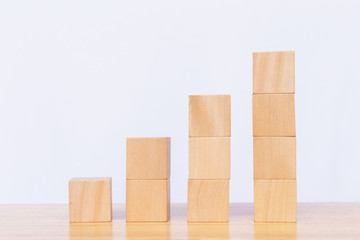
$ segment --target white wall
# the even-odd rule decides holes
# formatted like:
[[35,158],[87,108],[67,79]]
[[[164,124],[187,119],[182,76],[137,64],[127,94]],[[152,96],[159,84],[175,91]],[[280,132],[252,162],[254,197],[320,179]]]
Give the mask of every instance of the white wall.
[[360,3],[356,1],[233,1],[86,1],[46,1],[29,0],[25,1],[0,1],[0,203],[67,203],[68,178],[80,176],[113,176],[113,202],[125,202],[125,140],[127,136],[172,136],[172,156],[171,197],[173,202],[185,202],[187,193],[188,159],[188,94],[232,94],[232,172],[230,200],[234,202],[253,201],[251,96],[252,92],[252,51],[296,50],[296,106],[298,201],[360,201],[360,149],[359,145],[360,125],[360,95],[359,62],[360,50],[359,13]]

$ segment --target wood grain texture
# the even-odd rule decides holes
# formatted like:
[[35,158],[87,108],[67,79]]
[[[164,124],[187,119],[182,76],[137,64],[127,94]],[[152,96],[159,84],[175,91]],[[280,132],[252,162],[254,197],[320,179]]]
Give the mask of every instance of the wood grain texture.
[[284,51],[282,52],[253,52],[253,93],[295,93],[295,51]]
[[254,220],[257,222],[296,222],[297,210],[296,182],[296,180],[255,180],[254,185]]
[[295,131],[295,111],[294,94],[254,94],[253,97],[253,137],[262,136],[296,136]]
[[69,222],[106,222],[112,220],[112,201],[111,182],[111,178],[74,178],[69,181]]
[[187,208],[186,203],[176,203],[171,205],[172,216],[170,222],[125,222],[125,204],[113,204],[113,221],[104,223],[69,223],[67,204],[29,205],[0,205],[0,239],[9,240],[77,240],[94,239],[101,240],[122,239],[141,240],[148,239],[165,240],[169,239],[173,240],[186,239],[193,240],[206,239],[227,239],[236,240],[241,239],[270,240],[299,239],[303,240],[324,239],[328,240],[351,239],[360,239],[360,203],[298,203],[298,223],[253,223],[253,203],[230,203],[230,215],[228,223],[187,223]]
[[230,95],[193,95],[189,97],[189,137],[231,137],[231,99]]
[[188,180],[188,222],[227,222],[229,219],[229,180]]
[[127,138],[126,151],[126,178],[129,179],[139,180],[142,179],[155,179],[153,180],[168,179],[170,176],[170,144],[171,139],[168,137],[151,137],[147,138]]
[[189,138],[189,179],[230,179],[230,164],[231,160],[230,145],[230,137],[215,137],[213,138]]
[[170,180],[127,180],[126,185],[126,221],[168,221],[170,216]]
[[296,137],[253,137],[253,148],[254,170],[254,179],[296,179]]

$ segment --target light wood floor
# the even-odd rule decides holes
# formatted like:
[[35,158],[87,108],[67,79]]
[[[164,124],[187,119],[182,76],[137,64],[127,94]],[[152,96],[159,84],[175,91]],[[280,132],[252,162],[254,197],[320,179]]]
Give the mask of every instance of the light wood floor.
[[47,240],[55,239],[57,240],[68,239],[74,240],[81,239],[163,239],[288,239],[360,239],[360,203],[298,203],[298,220],[297,224],[287,223],[253,223],[253,205],[249,203],[232,203],[230,207],[230,223],[194,223],[188,224],[186,220],[186,204],[172,204],[171,220],[167,223],[125,223],[125,205],[113,205],[114,218],[112,223],[68,224],[68,205],[0,205],[0,240],[22,239]]

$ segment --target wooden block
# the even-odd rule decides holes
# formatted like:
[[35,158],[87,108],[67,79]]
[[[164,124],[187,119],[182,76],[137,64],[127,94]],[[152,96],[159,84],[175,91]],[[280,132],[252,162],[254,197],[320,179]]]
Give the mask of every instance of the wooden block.
[[296,222],[297,210],[296,184],[296,180],[254,180],[254,218],[255,222]]
[[189,179],[230,179],[230,164],[231,160],[230,153],[230,137],[214,137],[210,138],[189,138]]
[[127,180],[126,185],[126,221],[168,221],[170,216],[170,184],[169,180]]
[[188,180],[188,209],[187,213],[189,222],[228,222],[229,218],[229,180]]
[[253,93],[295,93],[295,51],[289,51],[287,52],[257,52],[253,53]]
[[253,137],[262,136],[295,136],[295,111],[294,94],[254,94],[253,97]]
[[70,222],[107,222],[112,221],[112,201],[111,182],[111,178],[74,178],[69,181],[69,218]]
[[253,147],[254,169],[254,179],[296,179],[296,137],[253,137]]
[[197,96],[189,96],[189,137],[231,137],[231,99],[230,95],[199,95]]
[[127,138],[126,153],[126,179],[132,179],[136,180],[145,179],[164,180],[170,177],[170,137],[153,137],[151,138]]

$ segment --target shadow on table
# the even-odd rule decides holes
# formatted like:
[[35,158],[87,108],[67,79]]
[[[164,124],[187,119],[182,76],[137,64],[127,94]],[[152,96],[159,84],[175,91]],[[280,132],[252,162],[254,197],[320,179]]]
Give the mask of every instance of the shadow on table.
[[126,209],[124,207],[120,207],[116,206],[117,207],[113,207],[113,220],[120,220],[124,219],[125,221],[126,215]]

